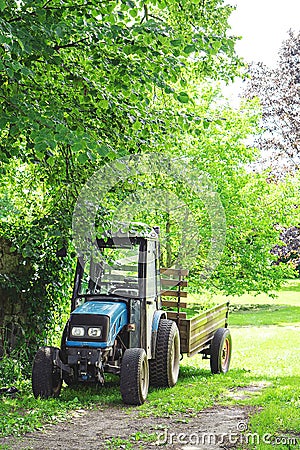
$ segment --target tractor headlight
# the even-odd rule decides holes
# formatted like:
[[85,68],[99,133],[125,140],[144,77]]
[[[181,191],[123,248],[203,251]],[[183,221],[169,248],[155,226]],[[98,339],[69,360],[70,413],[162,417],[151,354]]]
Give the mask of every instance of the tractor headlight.
[[99,327],[90,327],[92,328],[88,328],[88,336],[91,337],[101,337],[102,331],[103,330]]
[[83,327],[73,326],[71,329],[71,335],[74,337],[80,337],[84,336],[85,332],[85,329]]

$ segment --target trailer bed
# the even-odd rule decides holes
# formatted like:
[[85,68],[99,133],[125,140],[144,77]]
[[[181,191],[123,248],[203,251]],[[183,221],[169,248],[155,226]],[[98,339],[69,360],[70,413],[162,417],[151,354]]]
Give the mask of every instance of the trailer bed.
[[191,318],[177,318],[177,313],[168,311],[167,313],[167,317],[172,320],[176,320],[180,332],[181,348],[181,353],[185,353],[190,357],[204,349],[210,342],[216,330],[222,327],[227,328],[229,306],[229,302],[227,302],[216,306],[208,310],[203,311]]
[[182,310],[187,308],[186,298],[188,293],[182,290],[187,287],[187,282],[185,278],[188,274],[188,269],[165,269],[161,269],[162,301],[162,306],[167,308],[167,318],[176,321],[180,333],[181,347],[181,352],[190,356],[200,352],[209,346],[216,331],[220,328],[227,328],[228,324],[229,302],[222,303],[211,308],[200,312],[191,318],[187,318],[187,314]]

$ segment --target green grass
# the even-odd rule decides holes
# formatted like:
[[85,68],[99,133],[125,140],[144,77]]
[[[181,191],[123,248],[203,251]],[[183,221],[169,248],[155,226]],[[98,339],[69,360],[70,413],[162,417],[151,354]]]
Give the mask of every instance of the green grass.
[[267,304],[266,305],[260,304],[262,305],[251,305],[236,307],[233,310],[230,315],[230,326],[253,326],[255,327],[273,325],[284,326],[295,325],[293,326],[300,325],[300,306],[295,306]]
[[[160,418],[182,413],[192,416],[202,409],[218,404],[225,405],[250,405],[258,411],[250,418],[249,431],[257,434],[262,438],[267,433],[274,438],[285,438],[286,442],[273,444],[262,442],[253,445],[249,443],[243,448],[264,450],[274,448],[278,449],[299,448],[288,442],[288,438],[297,437],[300,445],[300,390],[299,367],[300,343],[300,281],[291,281],[280,291],[275,299],[269,298],[264,295],[254,297],[249,295],[230,299],[233,310],[230,315],[230,327],[233,339],[233,352],[230,372],[225,375],[211,375],[209,368],[209,361],[203,361],[200,355],[190,358],[184,357],[181,364],[180,377],[176,386],[171,389],[150,389],[148,401],[139,408],[139,415]],[[1,400],[0,431],[2,435],[21,434],[39,427],[48,422],[56,422],[68,416],[78,409],[118,405],[122,408],[118,377],[111,377],[105,388],[98,389],[94,387],[75,389],[64,387],[60,398],[43,401],[34,399],[31,393],[30,382],[20,382],[20,395],[14,399],[3,396]],[[153,441],[153,436],[138,434],[130,437],[125,441],[120,442],[116,439],[109,448],[133,448],[138,441],[147,448],[147,442]],[[239,399],[234,397],[234,392],[252,384],[265,387],[252,393],[249,398]],[[218,296],[217,302],[227,301],[228,297]],[[124,413],[129,412],[131,408],[124,408]],[[193,301],[199,303],[199,297]]]
[[220,303],[228,301],[233,305],[265,304],[300,306],[300,279],[288,280],[279,292],[272,292],[271,294],[274,298],[265,293],[256,295],[252,295],[251,293],[245,294],[241,296],[227,296],[220,294],[205,294],[201,295],[197,294],[188,294],[188,302],[191,303]]
[[[161,416],[185,411],[194,412],[217,403],[225,405],[239,404],[253,406],[257,411],[250,419],[248,433],[259,436],[259,443],[249,441],[242,448],[263,450],[272,448],[281,449],[300,448],[300,389],[299,366],[300,344],[300,280],[288,282],[284,288],[273,299],[264,294],[253,296],[249,294],[239,297],[227,297],[219,295],[209,299],[209,303],[220,303],[230,300],[232,310],[229,320],[233,341],[233,352],[230,371],[224,376],[212,376],[208,369],[208,362],[201,359],[200,355],[190,358],[184,358],[181,368],[181,374],[178,385],[171,392],[175,395],[169,396],[166,391],[155,391],[150,393],[148,402],[141,409],[143,414]],[[236,399],[232,393],[250,385],[257,385],[263,388],[246,395],[250,398]],[[198,296],[189,296],[188,300],[196,311],[201,300]],[[204,298],[202,303],[206,304],[208,299]]]
[[[299,416],[300,400],[299,402],[300,395],[299,376],[293,376],[271,377],[273,385],[263,391],[259,397],[252,400],[252,404],[263,408],[262,411],[252,417],[250,421],[250,430],[258,435],[262,438],[266,434],[271,436],[271,440],[279,439],[275,448],[285,449],[292,448],[300,448],[300,420]],[[272,448],[270,444],[262,442],[255,448],[263,450]],[[292,439],[297,439],[297,444],[292,445]]]
[[265,383],[267,387],[249,399],[240,402],[262,409],[259,413],[254,414],[250,421],[248,432],[256,433],[260,438],[260,442],[252,445],[248,443],[246,448],[262,450],[273,448],[282,449],[300,448],[300,389],[299,366],[300,344],[300,284],[299,280],[288,282],[275,299],[270,299],[266,302],[266,296],[251,297],[247,296],[230,299],[234,309],[230,317],[230,324],[235,345],[231,367],[233,370],[242,366],[256,383]]
[[147,443],[151,443],[157,441],[157,433],[151,433],[149,434],[145,433],[139,432],[132,434],[126,439],[118,437],[111,437],[105,441],[105,448],[108,450],[114,450],[118,449],[127,450],[136,449],[136,443],[140,443],[139,448],[144,449],[142,448],[146,448],[142,445],[147,442]]

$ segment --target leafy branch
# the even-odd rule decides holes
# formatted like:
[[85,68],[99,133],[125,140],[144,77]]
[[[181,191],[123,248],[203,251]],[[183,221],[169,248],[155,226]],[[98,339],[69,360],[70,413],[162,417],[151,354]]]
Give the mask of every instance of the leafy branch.
[[67,44],[56,44],[53,48],[55,49],[53,50],[59,51],[61,49],[76,47],[81,43],[89,41],[88,40],[88,38],[84,38],[77,41],[71,42]]

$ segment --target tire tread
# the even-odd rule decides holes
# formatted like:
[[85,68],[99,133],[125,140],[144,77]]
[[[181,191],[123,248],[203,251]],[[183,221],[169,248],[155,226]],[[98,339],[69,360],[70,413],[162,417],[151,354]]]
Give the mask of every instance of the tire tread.
[[120,389],[122,397],[124,403],[131,405],[140,405],[144,403],[145,399],[142,395],[139,385],[140,381],[140,373],[142,364],[144,359],[147,358],[145,351],[141,348],[132,348],[126,350],[123,357],[121,366],[120,379]]
[[175,332],[178,332],[176,324],[172,321],[168,319],[161,319],[159,323],[156,345],[156,350],[155,359],[149,361],[150,365],[150,382],[151,386],[156,387],[171,387],[175,385],[174,381],[170,379],[169,373],[168,360],[168,355],[172,346]]
[[54,347],[49,347],[45,346],[40,348],[37,352],[33,363],[32,374],[32,387],[33,393],[35,398],[40,397],[44,399],[51,397],[56,397],[59,395],[61,387],[61,381],[57,373],[53,369],[53,361],[54,351],[57,349]]
[[[227,372],[229,367],[230,361],[232,344],[231,343],[231,337],[230,332],[228,328],[218,328],[215,333],[210,346],[210,362],[211,372],[214,374],[218,374],[222,372]],[[223,343],[227,337],[230,341],[230,352],[229,359],[226,371],[223,371],[221,366],[220,359],[220,352],[223,347]]]

